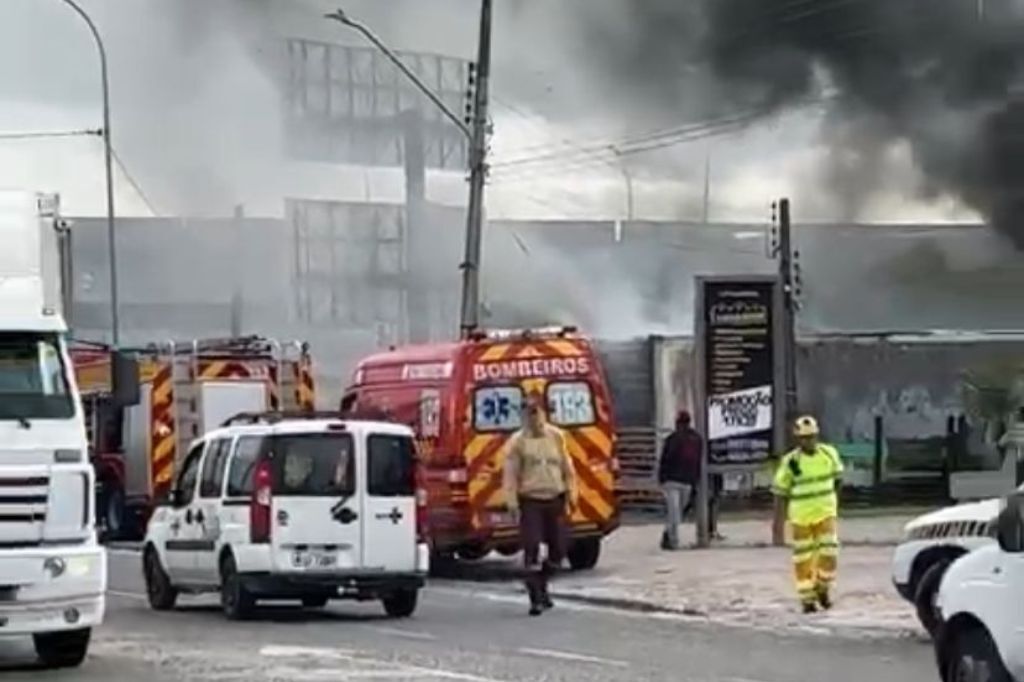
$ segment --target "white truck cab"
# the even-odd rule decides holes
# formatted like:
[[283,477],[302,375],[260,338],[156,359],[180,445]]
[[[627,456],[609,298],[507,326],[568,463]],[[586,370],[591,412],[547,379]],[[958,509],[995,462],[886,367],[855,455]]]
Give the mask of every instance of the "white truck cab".
[[945,573],[936,599],[943,620],[935,636],[937,661],[943,682],[957,682],[961,680],[985,682],[1024,682],[1024,493],[1018,492],[1006,498],[997,521],[997,541],[956,560]]
[[100,624],[104,616],[107,575],[106,555],[95,534],[93,500],[94,477],[88,454],[83,411],[65,341],[67,329],[61,310],[60,224],[55,198],[28,192],[0,191],[0,432],[0,638],[32,636],[41,662],[54,667],[78,666],[86,655],[92,628]]
[[310,608],[321,607],[332,599],[381,600],[388,615],[405,618],[415,611],[418,592],[429,569],[429,552],[422,535],[413,433],[408,427],[391,423],[349,420],[317,415],[294,417],[271,414],[239,415],[193,443],[179,471],[169,500],[156,509],[150,521],[143,550],[143,572],[152,609],[173,609],[179,593],[220,592],[223,610],[230,620],[250,617],[259,599],[293,599]]

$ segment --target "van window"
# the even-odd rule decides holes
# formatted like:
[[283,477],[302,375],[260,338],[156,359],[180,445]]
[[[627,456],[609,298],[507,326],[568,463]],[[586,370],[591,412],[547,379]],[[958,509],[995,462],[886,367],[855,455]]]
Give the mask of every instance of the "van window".
[[485,386],[477,388],[474,395],[474,428],[477,432],[500,431],[513,431],[521,428],[522,422],[521,412],[523,399],[523,392],[519,386],[511,385],[502,386]]
[[557,426],[582,426],[596,423],[593,395],[589,384],[581,382],[550,382],[546,388],[549,420]]
[[182,507],[189,505],[194,498],[196,490],[196,484],[199,477],[199,468],[202,454],[204,448],[204,444],[197,444],[189,453],[186,459],[182,470],[178,480],[177,488],[180,493],[179,502]]
[[262,449],[263,439],[257,436],[242,436],[237,441],[235,449],[235,455],[231,462],[228,474],[227,497],[247,497],[252,495],[254,471]]
[[283,496],[338,496],[355,494],[355,462],[352,436],[347,433],[308,433],[270,437],[268,446],[274,465],[274,493]]
[[209,448],[203,466],[200,487],[200,497],[207,498],[214,498],[219,497],[223,488],[224,472],[228,454],[230,450],[231,439],[222,438],[213,442]]
[[415,467],[415,452],[412,439],[405,436],[375,434],[368,437],[368,495],[380,497],[414,497],[416,488]]

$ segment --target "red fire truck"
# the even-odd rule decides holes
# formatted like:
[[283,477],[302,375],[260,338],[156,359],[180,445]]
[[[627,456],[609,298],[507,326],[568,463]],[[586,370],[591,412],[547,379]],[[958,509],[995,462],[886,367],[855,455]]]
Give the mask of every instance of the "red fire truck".
[[502,468],[509,438],[521,425],[520,408],[526,393],[540,391],[547,397],[549,420],[565,431],[579,482],[580,500],[571,522],[570,565],[577,569],[592,568],[598,561],[602,538],[618,527],[619,517],[614,489],[618,466],[614,455],[615,433],[608,386],[596,352],[588,340],[569,328],[478,333],[462,341],[396,348],[362,360],[340,405],[343,413],[384,416],[409,425],[417,432],[421,463],[420,472],[426,507],[426,530],[436,563],[454,556],[470,560],[481,558],[493,549],[508,555],[519,550],[518,530],[507,513],[502,485]]
[[[234,415],[243,412],[285,410],[314,410],[314,390],[311,360],[307,345],[298,342],[286,344],[258,337],[198,340],[181,343],[166,343],[112,353],[108,346],[74,343],[71,354],[83,400],[92,459],[97,473],[97,517],[107,539],[137,538],[142,535],[154,502],[169,491],[179,456],[187,452],[190,441]],[[118,357],[130,356],[136,360],[140,390],[136,405],[117,404],[111,397],[112,371]]]

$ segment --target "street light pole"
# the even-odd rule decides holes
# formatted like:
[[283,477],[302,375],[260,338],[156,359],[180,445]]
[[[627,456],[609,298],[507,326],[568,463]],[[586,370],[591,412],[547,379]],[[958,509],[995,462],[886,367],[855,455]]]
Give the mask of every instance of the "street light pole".
[[119,346],[120,338],[119,307],[119,296],[116,255],[115,212],[113,178],[113,156],[111,134],[111,118],[110,111],[108,65],[105,47],[97,27],[91,18],[75,0],[63,0],[63,2],[74,10],[87,25],[95,41],[100,58],[103,112],[103,130],[105,161],[108,247],[110,290],[111,322],[111,342],[115,348]]
[[364,24],[352,18],[340,9],[325,16],[359,31],[374,45],[468,138],[469,146],[470,189],[467,213],[464,260],[462,264],[462,297],[460,322],[463,337],[479,326],[480,300],[479,279],[482,245],[483,199],[487,167],[486,158],[487,154],[489,86],[491,54],[492,0],[482,0],[478,54],[471,125],[467,125],[389,48]]

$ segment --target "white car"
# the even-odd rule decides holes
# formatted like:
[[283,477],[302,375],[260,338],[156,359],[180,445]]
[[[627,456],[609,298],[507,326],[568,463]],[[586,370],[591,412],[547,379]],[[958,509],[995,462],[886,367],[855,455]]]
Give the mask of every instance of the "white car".
[[1000,499],[991,499],[983,501],[952,506],[920,516],[906,525],[903,541],[896,548],[892,562],[892,580],[899,594],[915,605],[920,622],[930,634],[934,634],[941,622],[935,603],[935,597],[944,574],[953,561],[973,550],[995,544],[995,521],[1000,509]]
[[397,424],[324,418],[286,419],[270,415],[240,415],[193,444],[180,469],[167,504],[156,508],[144,542],[143,567],[149,601],[154,610],[173,609],[179,593],[220,592],[224,613],[233,620],[249,617],[259,599],[296,599],[309,608],[322,607],[332,598],[380,599],[389,615],[403,618],[413,613],[429,567],[427,546],[421,539],[422,508],[418,504],[415,451],[412,430]]
[[997,542],[959,558],[950,566],[942,582],[937,599],[943,622],[935,636],[937,661],[943,682],[957,682],[961,680],[989,682],[1024,682],[1024,492],[1008,497],[997,522]]

